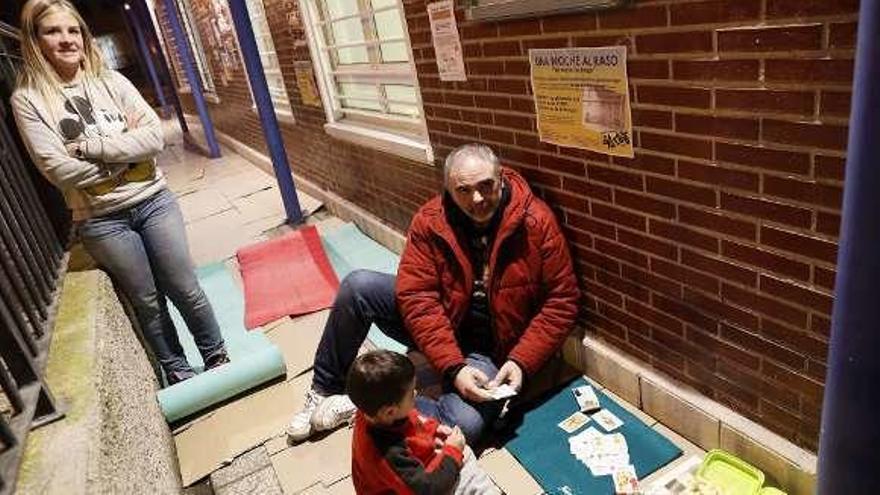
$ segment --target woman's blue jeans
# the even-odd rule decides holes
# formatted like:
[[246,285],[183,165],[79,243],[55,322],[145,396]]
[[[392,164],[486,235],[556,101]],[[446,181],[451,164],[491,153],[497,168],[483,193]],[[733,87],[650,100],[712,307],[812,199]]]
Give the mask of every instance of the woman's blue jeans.
[[151,197],[126,209],[86,220],[79,228],[79,234],[85,248],[101,268],[108,272],[130,303],[144,338],[166,375],[184,376],[192,371],[180,343],[166,305],[166,296],[172,301],[183,317],[204,360],[224,352],[224,343],[212,308],[196,277],[186,238],[182,214],[174,194],[165,188]]
[[[412,349],[417,349],[410,335],[406,330],[398,310],[395,297],[395,276],[367,270],[355,270],[342,280],[315,356],[312,388],[323,395],[345,394],[345,382],[348,371],[368,333],[371,324],[375,323],[385,334]],[[438,419],[441,423],[460,426],[469,443],[475,443],[501,412],[501,402],[474,403],[465,400],[453,388],[445,387],[441,396],[436,400],[422,396],[417,397],[417,407],[421,413]],[[492,380],[499,370],[489,357],[465,351],[467,364],[480,370]]]

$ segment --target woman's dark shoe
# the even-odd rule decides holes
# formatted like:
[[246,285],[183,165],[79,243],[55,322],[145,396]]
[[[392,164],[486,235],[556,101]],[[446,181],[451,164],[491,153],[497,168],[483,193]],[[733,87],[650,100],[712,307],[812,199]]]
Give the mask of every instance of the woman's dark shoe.
[[169,386],[179,383],[197,375],[192,369],[185,369],[183,370],[178,370],[174,371],[166,372],[166,379]]
[[213,369],[228,363],[230,362],[227,352],[224,350],[217,353],[208,358],[205,363],[205,371]]

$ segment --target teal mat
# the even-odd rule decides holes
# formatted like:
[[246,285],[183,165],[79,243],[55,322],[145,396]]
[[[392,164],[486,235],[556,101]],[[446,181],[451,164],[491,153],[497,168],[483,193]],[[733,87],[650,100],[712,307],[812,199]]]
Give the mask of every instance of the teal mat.
[[[604,429],[591,421],[583,428],[572,434],[567,433],[556,425],[579,409],[570,389],[587,383],[583,378],[578,378],[566,386],[557,393],[525,414],[522,423],[515,431],[515,436],[505,446],[535,479],[547,493],[573,495],[614,494],[612,476],[593,477],[586,465],[574,457],[569,450],[568,438],[591,426],[604,433]],[[628,444],[630,459],[635,468],[638,477],[642,479],[681,455],[682,451],[670,441],[644,423],[600,391],[596,390],[601,406],[620,418],[624,424],[615,431],[623,434]]]
[[[365,235],[353,223],[347,223],[328,232],[321,232],[321,238],[326,253],[340,281],[354,269],[367,269],[385,273],[396,274],[399,261],[399,256]],[[378,347],[405,354],[406,347],[383,333],[374,324],[368,335],[369,340]]]
[[[231,359],[230,363],[159,391],[158,400],[168,422],[183,418],[286,373],[285,362],[279,349],[262,332],[248,332],[244,326],[244,302],[242,294],[231,275],[222,262],[200,267],[196,272],[201,285],[211,303],[216,316]],[[168,306],[189,363],[197,370],[203,369],[203,362],[180,314],[173,306]]]

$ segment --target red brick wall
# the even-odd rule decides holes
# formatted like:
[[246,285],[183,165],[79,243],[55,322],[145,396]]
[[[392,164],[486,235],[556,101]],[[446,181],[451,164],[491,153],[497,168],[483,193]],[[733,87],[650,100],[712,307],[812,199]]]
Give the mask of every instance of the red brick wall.
[[[487,142],[509,164],[521,171],[556,210],[571,242],[585,293],[583,326],[608,341],[799,444],[816,449],[830,323],[858,1],[784,0],[640,1],[623,11],[498,22],[466,22],[461,11],[460,28],[469,77],[468,82],[439,82],[424,0],[404,0],[432,144],[439,162],[452,147],[471,141]],[[441,187],[439,169],[330,139],[323,130],[324,111],[302,105],[294,82],[293,61],[310,59],[303,32],[286,26],[286,12],[296,4],[290,0],[265,0],[297,123],[281,125],[294,171],[357,203],[404,231],[415,208]],[[635,159],[618,158],[541,143],[537,138],[527,59],[529,48],[617,45],[627,45],[636,150]],[[265,149],[242,74],[227,87],[217,86],[222,103],[211,107],[217,128],[261,149]],[[193,0],[199,16],[208,14],[203,0]]]

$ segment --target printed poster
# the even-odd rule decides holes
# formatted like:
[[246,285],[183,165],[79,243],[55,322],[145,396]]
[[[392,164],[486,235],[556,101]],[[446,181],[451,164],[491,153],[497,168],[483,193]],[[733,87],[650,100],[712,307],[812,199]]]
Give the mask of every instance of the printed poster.
[[321,107],[321,100],[315,82],[313,69],[310,62],[301,63],[299,62],[294,64],[294,68],[296,81],[303,104],[312,106]]
[[445,81],[467,81],[460,38],[455,17],[454,4],[452,0],[431,3],[427,6],[440,80]]
[[632,126],[626,69],[626,46],[612,46],[610,47],[559,49],[533,49],[529,51],[531,70],[531,81],[535,99],[538,131],[541,141],[568,147],[584,149],[616,156],[633,157]]

